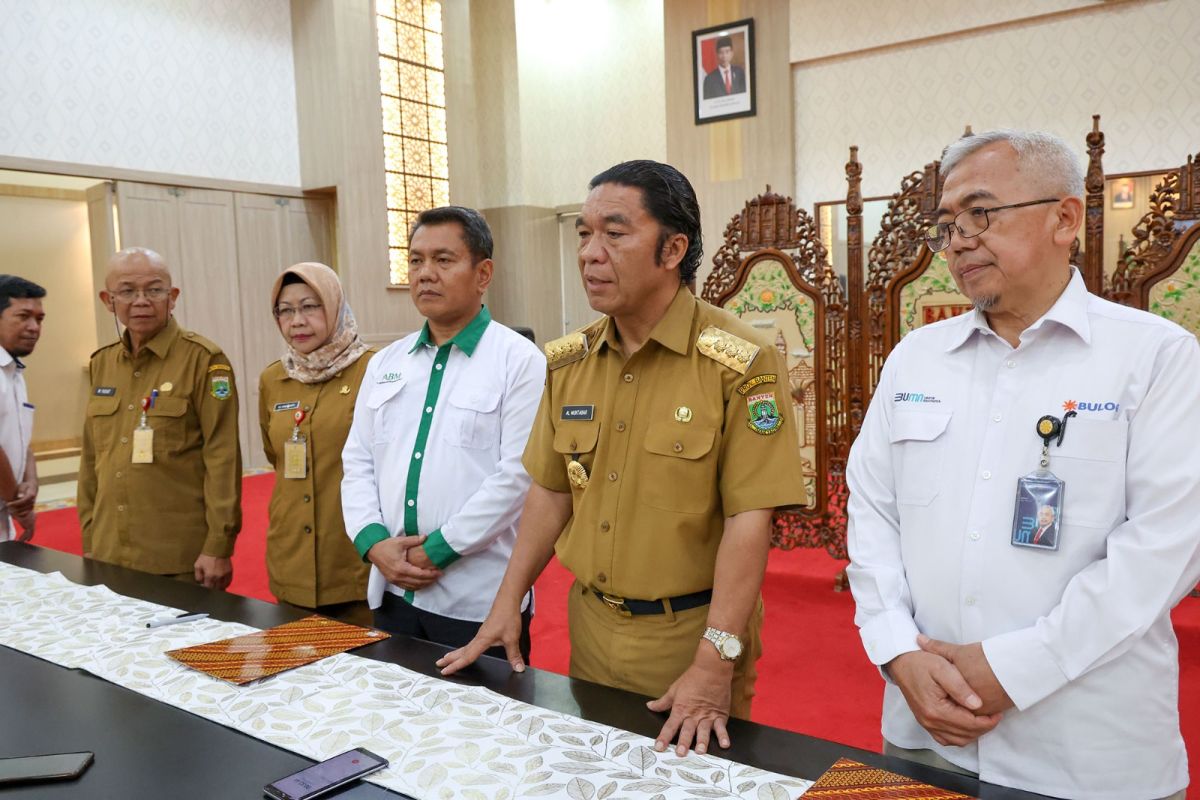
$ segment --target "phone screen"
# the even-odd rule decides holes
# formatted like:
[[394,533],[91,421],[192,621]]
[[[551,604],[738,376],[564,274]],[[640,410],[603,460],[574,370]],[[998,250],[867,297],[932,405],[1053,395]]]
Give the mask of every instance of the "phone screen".
[[340,754],[301,771],[275,781],[265,788],[270,795],[288,800],[306,800],[355,779],[388,766],[387,760],[361,748]]
[[93,756],[91,752],[57,754],[0,759],[0,783],[43,780],[63,779],[77,777],[92,761]]

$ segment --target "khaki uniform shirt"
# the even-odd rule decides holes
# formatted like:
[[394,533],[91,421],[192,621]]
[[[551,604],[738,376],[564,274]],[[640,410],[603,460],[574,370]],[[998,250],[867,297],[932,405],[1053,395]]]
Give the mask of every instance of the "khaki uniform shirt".
[[[572,494],[573,517],[555,546],[560,561],[586,586],[619,597],[652,600],[711,589],[725,518],[744,511],[804,502],[800,454],[796,444],[786,373],[777,351],[755,330],[732,315],[696,298],[683,286],[643,347],[627,360],[620,349],[615,325],[608,316],[585,328],[587,355],[566,365],[561,351],[570,336],[547,345],[550,371],[523,462],[534,481],[548,489]],[[575,459],[589,474],[586,489],[571,484],[567,466]],[[713,335],[710,326],[726,333]]]
[[[238,438],[238,403],[230,362],[218,346],[198,334],[182,330],[172,317],[165,328],[146,344],[136,358],[130,355],[128,336],[93,353],[90,364],[91,392],[87,406],[78,487],[78,505],[84,550],[96,558],[151,573],[174,574],[190,572],[199,554],[230,558],[241,523],[241,457]],[[153,432],[153,464],[131,464],[134,432],[141,422],[141,401],[155,389],[160,392],[146,417]]]
[[[304,384],[289,377],[280,361],[272,364],[261,375],[259,386],[259,415],[264,453],[276,471],[276,481],[269,507],[269,526],[267,536],[267,561],[270,589],[281,600],[309,608],[365,599],[369,566],[362,561],[345,532],[341,504],[342,452],[352,421],[356,398],[368,363],[375,350],[370,350],[349,366],[323,383]],[[294,413],[301,408],[306,413],[299,430],[305,441],[306,469],[303,479],[285,479],[284,447],[295,429]]]

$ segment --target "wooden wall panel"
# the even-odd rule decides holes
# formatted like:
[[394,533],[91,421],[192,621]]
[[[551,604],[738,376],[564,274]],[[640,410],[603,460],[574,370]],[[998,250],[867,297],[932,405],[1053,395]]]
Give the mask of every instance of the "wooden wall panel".
[[[119,246],[125,248],[136,246],[149,248],[159,253],[169,266],[176,267],[180,262],[181,254],[177,204],[174,187],[119,181],[115,185]],[[182,275],[177,273],[174,277],[177,287],[184,288]],[[113,336],[99,339],[101,344],[113,341]]]

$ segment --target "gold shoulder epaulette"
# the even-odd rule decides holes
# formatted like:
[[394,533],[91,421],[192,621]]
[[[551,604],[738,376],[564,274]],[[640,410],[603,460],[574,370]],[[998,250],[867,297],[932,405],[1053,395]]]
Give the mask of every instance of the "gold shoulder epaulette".
[[223,352],[221,348],[213,342],[200,334],[190,331],[184,331],[182,335],[184,339],[194,342],[207,350],[211,354],[215,355]]
[[744,375],[760,350],[760,346],[714,326],[709,326],[701,332],[697,340],[697,348],[702,354]]
[[588,340],[586,335],[579,330],[546,343],[544,347],[549,369],[553,370],[582,359],[588,353]]

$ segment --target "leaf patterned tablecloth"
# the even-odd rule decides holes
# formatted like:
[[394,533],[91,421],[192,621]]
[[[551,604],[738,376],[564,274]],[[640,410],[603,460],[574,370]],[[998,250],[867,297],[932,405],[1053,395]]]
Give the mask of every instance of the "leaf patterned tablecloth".
[[771,773],[709,755],[656,753],[646,737],[517,701],[486,689],[450,683],[393,665],[344,653],[246,686],[232,685],[185,667],[165,656],[164,651],[253,632],[250,626],[211,619],[147,629],[145,622],[179,610],[116,594],[104,586],[80,586],[57,573],[44,574],[0,562],[0,644],[67,667],[84,669],[106,680],[318,761],[360,745],[389,759],[391,766],[367,779],[422,800],[513,800],[527,798],[678,800],[697,798],[745,798],[749,800],[789,800],[801,794],[812,782]]

